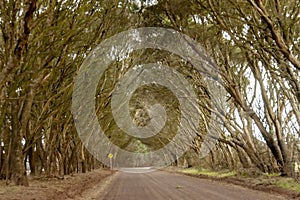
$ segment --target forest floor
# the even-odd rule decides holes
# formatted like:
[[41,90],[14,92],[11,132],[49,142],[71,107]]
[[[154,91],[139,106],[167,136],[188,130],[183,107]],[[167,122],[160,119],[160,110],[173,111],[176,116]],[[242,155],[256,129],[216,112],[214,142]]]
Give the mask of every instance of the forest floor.
[[43,178],[35,178],[29,177],[29,186],[18,186],[6,185],[6,181],[0,180],[0,200],[41,200],[48,200],[76,199],[80,200],[81,199],[93,199],[93,196],[101,195],[107,183],[110,182],[111,175],[115,173],[113,171],[101,169],[97,169],[90,172],[64,176],[64,178],[53,177]]

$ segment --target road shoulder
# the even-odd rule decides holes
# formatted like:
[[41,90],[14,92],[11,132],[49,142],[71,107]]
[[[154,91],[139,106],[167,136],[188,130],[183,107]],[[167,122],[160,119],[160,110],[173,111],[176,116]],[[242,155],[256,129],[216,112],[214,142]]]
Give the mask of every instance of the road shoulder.
[[197,174],[187,173],[180,171],[180,168],[176,168],[172,167],[170,168],[161,169],[170,173],[175,173],[193,177],[215,181],[231,184],[241,186],[249,189],[256,190],[272,194],[280,195],[285,197],[288,199],[300,199],[300,193],[296,191],[287,189],[281,188],[271,183],[277,180],[273,178],[259,177],[252,178],[248,177],[240,177],[236,176],[222,177],[210,176],[201,174]]

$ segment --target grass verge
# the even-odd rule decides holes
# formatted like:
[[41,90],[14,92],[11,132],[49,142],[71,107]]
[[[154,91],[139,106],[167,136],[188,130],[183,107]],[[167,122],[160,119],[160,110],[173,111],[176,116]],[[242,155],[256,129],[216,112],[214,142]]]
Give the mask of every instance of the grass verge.
[[275,173],[269,174],[262,174],[258,176],[253,177],[249,175],[243,174],[238,173],[234,171],[213,171],[208,169],[202,168],[189,168],[187,169],[178,169],[177,171],[184,174],[206,178],[223,181],[247,187],[253,189],[269,192],[273,192],[291,197],[294,199],[300,197],[300,181],[292,178],[280,177],[280,174]]
[[186,168],[188,169],[183,169],[179,170],[180,172],[189,174],[200,175],[204,175],[214,177],[220,177],[218,178],[225,177],[231,177],[236,175],[236,172],[220,171],[217,172],[202,168]]
[[296,181],[295,179],[291,178],[278,178],[273,184],[281,188],[287,189],[289,190],[293,190],[300,193],[300,181]]

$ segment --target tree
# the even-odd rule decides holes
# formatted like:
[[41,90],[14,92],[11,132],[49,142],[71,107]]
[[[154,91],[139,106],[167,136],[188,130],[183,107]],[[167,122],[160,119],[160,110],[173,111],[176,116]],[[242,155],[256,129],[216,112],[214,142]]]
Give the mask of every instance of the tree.
[[[218,66],[217,70],[222,77],[224,86],[228,93],[228,97],[238,112],[229,113],[230,117],[220,110],[219,115],[231,137],[227,139],[222,138],[218,140],[234,147],[236,145],[243,148],[254,163],[263,171],[267,170],[264,163],[260,158],[258,147],[251,144],[256,137],[260,134],[277,163],[283,176],[290,172],[291,160],[291,153],[287,147],[288,143],[287,138],[291,133],[295,138],[299,137],[299,111],[299,59],[299,51],[298,47],[299,23],[298,17],[299,1],[289,1],[284,3],[277,1],[240,1],[236,0],[222,1],[201,0],[184,2],[186,6],[181,6],[184,1],[162,1],[148,9],[144,16],[151,16],[147,23],[163,26],[170,26],[198,40],[214,59]],[[274,171],[277,166],[273,166]],[[179,7],[184,9],[176,9]]]
[[[48,168],[52,161],[45,159],[61,155],[57,152],[61,148],[71,147],[70,151],[82,151],[77,147],[78,143],[69,143],[75,138],[66,136],[67,133],[75,136],[74,129],[69,127],[72,122],[71,112],[65,112],[70,106],[71,93],[74,74],[88,52],[107,35],[113,34],[117,30],[110,29],[109,25],[114,19],[115,14],[123,9],[118,7],[117,2],[99,1],[87,1],[79,2],[71,0],[65,1],[44,1],[34,0],[30,1],[20,0],[16,1],[2,0],[0,4],[1,13],[0,18],[0,46],[1,67],[0,78],[1,100],[1,125],[2,129],[1,140],[4,150],[4,162],[1,162],[1,174],[5,174],[6,178],[11,180],[17,185],[27,185],[24,164],[28,159],[34,173],[34,157],[40,157],[42,164],[42,168]],[[47,132],[52,135],[48,144],[44,144]],[[62,131],[65,135],[58,141],[53,139],[59,137]]]

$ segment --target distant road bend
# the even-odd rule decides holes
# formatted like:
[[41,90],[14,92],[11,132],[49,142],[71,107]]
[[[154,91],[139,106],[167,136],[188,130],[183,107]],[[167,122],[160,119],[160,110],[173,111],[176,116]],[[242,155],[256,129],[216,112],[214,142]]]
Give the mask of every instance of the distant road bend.
[[[95,199],[108,200],[203,200],[269,200],[282,200],[285,198],[274,195],[258,191],[247,189],[242,187],[224,183],[177,174],[160,171],[153,171],[155,172],[141,173],[133,173],[119,172],[107,188],[106,192],[97,198]],[[129,169],[123,171],[131,171]]]

